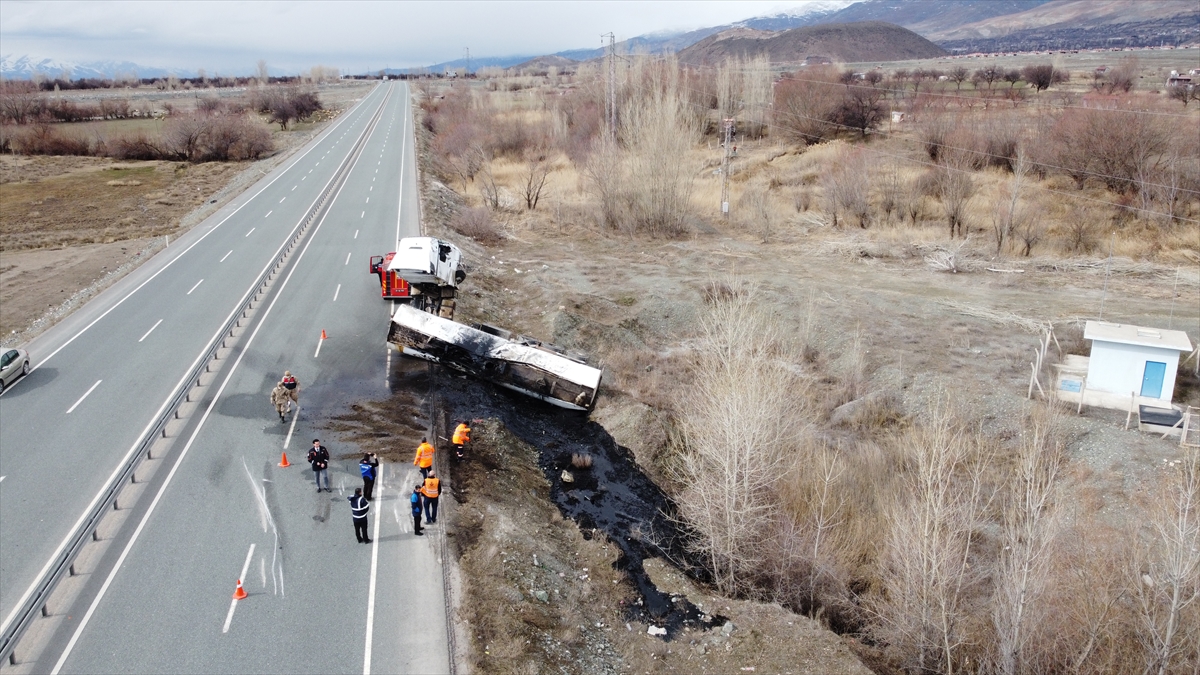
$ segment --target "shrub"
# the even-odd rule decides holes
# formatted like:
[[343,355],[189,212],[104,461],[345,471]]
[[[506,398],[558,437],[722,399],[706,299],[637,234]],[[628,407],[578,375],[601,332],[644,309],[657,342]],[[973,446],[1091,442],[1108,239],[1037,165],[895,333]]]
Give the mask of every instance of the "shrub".
[[491,211],[485,208],[463,208],[454,214],[449,224],[452,229],[460,234],[467,236],[484,245],[494,245],[503,241],[504,237],[499,227],[492,217]]

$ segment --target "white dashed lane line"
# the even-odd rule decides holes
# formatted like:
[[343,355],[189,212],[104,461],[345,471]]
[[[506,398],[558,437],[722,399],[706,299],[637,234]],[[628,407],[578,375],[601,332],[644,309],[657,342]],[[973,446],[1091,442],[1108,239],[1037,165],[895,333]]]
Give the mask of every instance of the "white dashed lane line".
[[348,265],[348,263],[350,259],[352,253],[348,253],[344,265]]
[[244,237],[248,237],[256,228],[254,228],[252,227],[244,236]]
[[139,343],[143,341],[164,321],[160,318],[138,341]]
[[66,411],[66,414],[71,414],[98,386],[103,380],[98,380]]
[[282,198],[281,197],[280,203],[283,203],[286,199],[286,197]]
[[224,262],[224,260],[228,258],[232,253],[233,251],[231,250],[221,258],[219,262]]
[[365,217],[365,209],[360,215],[360,219]]
[[338,298],[340,291],[341,284],[338,284],[333,297],[333,302],[336,302]]
[[354,237],[354,239],[357,239],[358,233],[359,235],[359,230],[356,230]]
[[205,279],[201,279],[187,292],[187,295],[193,294],[192,293],[204,280]]

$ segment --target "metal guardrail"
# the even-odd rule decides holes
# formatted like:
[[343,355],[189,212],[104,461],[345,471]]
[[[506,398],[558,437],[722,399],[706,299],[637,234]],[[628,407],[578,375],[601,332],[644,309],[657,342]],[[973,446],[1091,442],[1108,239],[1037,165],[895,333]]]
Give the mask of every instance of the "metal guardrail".
[[16,643],[48,600],[61,578],[69,572],[74,561],[85,545],[95,538],[96,529],[143,461],[149,457],[153,444],[166,436],[166,425],[175,419],[175,413],[182,404],[191,400],[191,391],[200,386],[201,376],[208,372],[220,349],[225,348],[242,320],[247,318],[254,304],[270,287],[270,282],[281,269],[297,245],[304,239],[310,227],[326,211],[332,197],[345,181],[379,120],[390,96],[389,91],[336,173],[306,216],[290,242],[272,265],[257,279],[256,288],[239,309],[235,311],[189,375],[185,385],[175,393],[159,418],[117,476],[105,487],[104,495],[72,535],[69,542],[48,570],[11,623],[0,637],[0,661],[7,659],[12,663]]

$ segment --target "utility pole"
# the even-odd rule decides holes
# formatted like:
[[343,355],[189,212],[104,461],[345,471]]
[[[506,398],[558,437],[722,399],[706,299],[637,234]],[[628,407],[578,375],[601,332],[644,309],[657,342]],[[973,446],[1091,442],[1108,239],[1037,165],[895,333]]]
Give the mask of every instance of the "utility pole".
[[616,122],[617,118],[616,103],[616,70],[615,33],[610,32],[600,36],[609,38],[608,51],[608,64],[609,68],[606,104],[606,117],[608,121],[610,137],[615,142],[617,131]]
[[727,218],[729,214],[729,180],[730,154],[732,134],[734,123],[734,119],[730,118],[723,119],[724,125],[724,140],[723,145],[724,151],[721,169],[722,177],[721,208],[722,216]]

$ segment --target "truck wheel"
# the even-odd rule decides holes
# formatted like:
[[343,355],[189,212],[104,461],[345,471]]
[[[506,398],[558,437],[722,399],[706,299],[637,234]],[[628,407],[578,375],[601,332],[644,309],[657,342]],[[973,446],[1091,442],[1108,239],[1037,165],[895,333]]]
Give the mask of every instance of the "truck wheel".
[[459,269],[455,271],[454,277],[456,285],[460,284],[464,281],[466,274],[465,270]]

